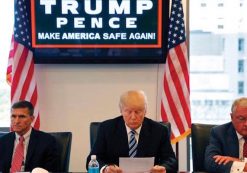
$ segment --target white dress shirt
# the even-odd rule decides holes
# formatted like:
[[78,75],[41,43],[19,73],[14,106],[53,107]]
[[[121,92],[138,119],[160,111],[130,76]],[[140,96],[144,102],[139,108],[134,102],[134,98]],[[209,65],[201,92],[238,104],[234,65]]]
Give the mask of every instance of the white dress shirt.
[[[137,143],[138,144],[140,132],[142,126],[138,127],[140,128],[135,129],[135,133],[136,131],[135,136]],[[126,129],[128,136],[128,142],[129,144],[132,129],[131,129],[125,124]]]
[[241,135],[236,131],[239,143],[239,159],[243,161],[242,162],[236,161],[233,162],[230,173],[243,173],[244,168],[246,163],[246,158],[243,157],[243,148],[245,140],[244,139],[242,135]]
[[[26,156],[29,143],[31,131],[32,131],[32,129],[31,127],[27,133],[23,135],[24,139],[24,155],[23,166],[23,170],[24,168],[25,163],[26,159]],[[13,156],[15,152],[17,146],[19,142],[20,134],[19,136],[16,132],[15,135],[16,136],[15,139],[14,148],[12,158],[13,160]]]
[[[140,132],[142,125],[138,128],[136,129],[135,130],[136,134],[135,132],[135,137],[137,141],[137,145],[138,144]],[[131,130],[133,129],[131,129],[125,124],[126,129],[128,137],[128,144],[130,140]],[[100,173],[103,173],[103,170],[109,165],[107,165],[103,166],[100,170]]]

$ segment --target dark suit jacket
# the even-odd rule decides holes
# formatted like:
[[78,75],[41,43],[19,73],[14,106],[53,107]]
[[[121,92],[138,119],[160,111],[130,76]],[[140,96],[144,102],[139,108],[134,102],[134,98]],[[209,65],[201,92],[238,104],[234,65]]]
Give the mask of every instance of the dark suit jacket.
[[235,130],[231,122],[226,124],[225,124],[212,128],[211,133],[209,145],[207,147],[205,153],[205,167],[208,172],[217,173],[229,173],[233,162],[229,162],[229,163],[225,165],[221,164],[221,165],[215,163],[213,157],[213,156],[217,155],[221,155],[234,157],[239,158],[239,144],[237,135]]
[[[138,142],[137,153],[136,157],[155,157],[155,164],[161,165],[166,167],[167,172],[176,172],[178,168],[177,161],[174,153],[170,143],[170,138],[168,134],[168,129],[164,126],[148,118],[144,118]],[[119,157],[128,157],[129,148],[128,147],[128,136],[123,118],[124,117],[120,116],[119,117],[109,120],[102,122],[99,128],[97,138],[90,154],[87,159],[87,166],[90,159],[90,155],[95,154],[100,164],[100,168],[107,164],[114,164],[119,165]]]
[[[43,132],[32,129],[29,142],[25,163],[25,171],[32,171],[33,168],[40,167],[46,169],[46,170],[55,172],[58,171],[59,165],[59,156],[57,150],[57,146],[55,138],[48,134]],[[0,139],[0,172],[9,172],[11,165],[12,158],[15,138],[15,132],[11,132],[1,138]]]

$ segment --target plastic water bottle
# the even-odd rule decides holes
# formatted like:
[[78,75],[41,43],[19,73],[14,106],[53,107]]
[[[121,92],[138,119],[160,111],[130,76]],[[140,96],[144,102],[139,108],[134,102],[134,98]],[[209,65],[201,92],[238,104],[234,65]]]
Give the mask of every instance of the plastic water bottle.
[[99,173],[99,164],[97,160],[96,159],[96,155],[91,155],[91,159],[88,165],[88,173]]

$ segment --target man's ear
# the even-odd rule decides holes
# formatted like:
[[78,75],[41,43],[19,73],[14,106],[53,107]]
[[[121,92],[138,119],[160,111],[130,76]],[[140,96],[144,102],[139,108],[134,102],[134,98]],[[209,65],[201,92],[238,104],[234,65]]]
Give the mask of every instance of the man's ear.
[[32,122],[33,122],[35,118],[33,115],[31,117],[30,115]]
[[144,114],[145,116],[147,112],[147,108],[145,108]]

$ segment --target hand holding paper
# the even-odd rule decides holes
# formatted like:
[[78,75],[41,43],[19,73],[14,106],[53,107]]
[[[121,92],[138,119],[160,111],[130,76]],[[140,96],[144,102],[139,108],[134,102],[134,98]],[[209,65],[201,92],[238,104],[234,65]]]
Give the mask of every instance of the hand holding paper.
[[155,165],[151,170],[152,173],[166,173],[166,170],[164,166]]
[[122,170],[116,165],[109,165],[104,169],[104,173],[122,173]]

